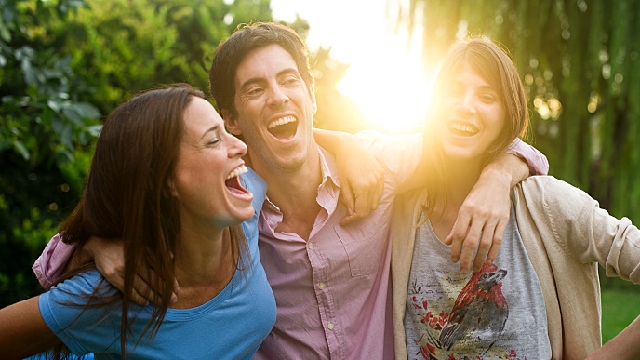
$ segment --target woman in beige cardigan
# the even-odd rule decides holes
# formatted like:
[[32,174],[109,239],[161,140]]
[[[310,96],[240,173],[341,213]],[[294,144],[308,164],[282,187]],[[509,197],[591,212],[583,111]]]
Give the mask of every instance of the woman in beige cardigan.
[[528,118],[524,88],[512,60],[501,48],[485,38],[477,38],[453,44],[435,81],[435,96],[424,134],[429,151],[424,151],[421,166],[425,174],[425,186],[396,198],[392,268],[394,292],[394,323],[396,358],[423,359],[516,359],[583,359],[598,349],[598,358],[635,358],[639,355],[626,345],[632,344],[640,326],[638,321],[601,349],[600,298],[597,263],[606,268],[607,274],[640,283],[640,231],[627,219],[619,220],[608,215],[589,195],[566,183],[550,177],[530,177],[512,190],[513,210],[495,262],[484,266],[474,274],[462,274],[449,259],[450,248],[445,242],[454,224],[460,205],[473,186],[484,164],[527,130]]

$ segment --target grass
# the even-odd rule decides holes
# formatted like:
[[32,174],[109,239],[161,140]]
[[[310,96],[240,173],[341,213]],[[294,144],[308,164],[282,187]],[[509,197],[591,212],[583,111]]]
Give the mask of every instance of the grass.
[[604,343],[616,336],[619,332],[630,324],[640,313],[640,292],[636,289],[612,288],[604,288],[602,291],[602,320],[603,342]]

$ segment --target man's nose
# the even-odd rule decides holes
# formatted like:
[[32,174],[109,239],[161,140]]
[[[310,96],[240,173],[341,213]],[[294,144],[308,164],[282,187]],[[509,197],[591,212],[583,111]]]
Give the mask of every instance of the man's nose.
[[269,101],[270,105],[279,106],[281,106],[287,103],[289,99],[287,95],[283,89],[278,85],[273,85],[271,89],[269,97]]

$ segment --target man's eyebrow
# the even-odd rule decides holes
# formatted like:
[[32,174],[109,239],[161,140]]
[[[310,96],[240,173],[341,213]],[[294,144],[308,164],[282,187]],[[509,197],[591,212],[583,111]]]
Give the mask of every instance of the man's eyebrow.
[[[242,85],[241,83],[240,89],[243,89],[252,84],[257,83],[264,81],[264,77],[254,77],[247,79]],[[298,70],[294,68],[286,68],[276,74],[276,77],[279,77],[283,75],[289,74],[293,74],[300,77],[301,76]]]
[[208,128],[203,134],[200,139],[202,140],[208,133],[214,131],[218,131],[220,127],[219,125],[215,125],[215,126]]

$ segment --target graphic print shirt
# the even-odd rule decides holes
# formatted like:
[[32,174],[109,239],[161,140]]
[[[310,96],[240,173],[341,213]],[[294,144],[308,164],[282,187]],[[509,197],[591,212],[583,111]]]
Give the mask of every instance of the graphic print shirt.
[[407,333],[407,347],[409,359],[530,359],[551,359],[551,351],[547,328],[545,306],[538,278],[528,258],[512,213],[496,261],[490,265],[485,264],[481,270],[474,274],[460,274],[459,264],[450,262],[450,249],[437,238],[429,221],[425,222],[417,231],[407,295],[407,310],[404,322]]

